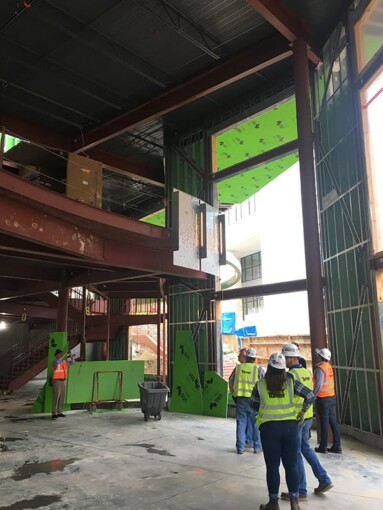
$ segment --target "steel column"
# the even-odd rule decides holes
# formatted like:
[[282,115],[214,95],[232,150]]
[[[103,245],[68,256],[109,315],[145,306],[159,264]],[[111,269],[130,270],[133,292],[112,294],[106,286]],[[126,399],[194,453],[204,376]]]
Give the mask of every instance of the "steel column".
[[67,331],[68,313],[69,300],[69,296],[70,288],[62,286],[59,290],[58,293],[57,311],[56,328],[57,331],[62,332]]
[[312,121],[310,103],[309,68],[308,61],[308,48],[305,40],[299,39],[293,43],[293,58],[296,101],[300,173],[302,204],[304,238],[306,266],[309,319],[312,351],[313,355],[312,359],[315,360],[315,348],[322,348],[326,346],[326,337],[322,275],[317,211],[314,154],[313,148]]
[[161,361],[160,357],[161,349],[161,299],[159,296],[157,299],[157,380],[160,381],[161,379]]
[[83,298],[82,303],[82,315],[81,330],[81,334],[80,355],[81,361],[86,361],[86,302],[87,290],[85,286],[83,286],[82,289]]

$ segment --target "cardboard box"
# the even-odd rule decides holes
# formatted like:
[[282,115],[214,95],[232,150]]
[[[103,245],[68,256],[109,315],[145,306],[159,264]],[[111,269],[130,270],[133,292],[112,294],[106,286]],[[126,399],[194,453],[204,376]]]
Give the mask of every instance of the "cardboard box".
[[74,154],[69,154],[67,166],[66,189],[66,194],[68,198],[74,199],[86,204],[101,208],[102,206],[102,171],[103,163],[92,159]]

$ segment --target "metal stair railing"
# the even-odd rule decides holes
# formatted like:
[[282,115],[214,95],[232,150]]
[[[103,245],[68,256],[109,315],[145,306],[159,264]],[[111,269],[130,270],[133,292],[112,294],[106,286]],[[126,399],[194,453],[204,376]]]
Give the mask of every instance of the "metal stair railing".
[[56,321],[52,321],[44,327],[35,338],[30,336],[28,339],[18,343],[13,346],[1,355],[0,368],[0,376],[3,376],[9,372],[29,357],[35,352],[39,352],[46,345],[48,345],[48,336],[50,332],[55,331]]

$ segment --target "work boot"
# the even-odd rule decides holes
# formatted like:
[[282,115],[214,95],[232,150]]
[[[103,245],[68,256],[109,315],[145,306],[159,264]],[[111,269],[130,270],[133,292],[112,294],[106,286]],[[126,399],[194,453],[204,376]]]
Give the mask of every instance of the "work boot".
[[268,503],[266,504],[261,504],[260,506],[260,510],[280,510],[278,499],[270,499]]
[[300,510],[299,501],[300,500],[291,498],[290,501],[290,506],[291,510]]

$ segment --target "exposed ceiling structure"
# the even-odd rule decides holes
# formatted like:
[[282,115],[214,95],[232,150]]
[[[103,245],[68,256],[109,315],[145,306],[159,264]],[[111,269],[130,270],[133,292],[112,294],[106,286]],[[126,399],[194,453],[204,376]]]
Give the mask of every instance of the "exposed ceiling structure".
[[[168,0],[84,0],[77,2],[62,0],[5,0],[0,12],[0,124],[6,133],[28,141],[8,151],[5,158],[9,172],[0,187],[2,198],[7,197],[26,223],[33,208],[37,215],[61,221],[64,233],[75,226],[99,239],[99,253],[75,253],[79,246],[51,244],[55,237],[36,242],[33,221],[22,233],[10,225],[2,226],[0,236],[1,265],[14,270],[0,276],[0,299],[48,291],[64,281],[69,285],[126,280],[125,291],[129,288],[129,278],[144,280],[153,275],[179,276],[179,270],[166,262],[170,249],[168,232],[154,226],[123,223],[149,216],[164,207],[163,147],[165,130],[182,131],[208,117],[219,117],[247,99],[271,90],[277,84],[292,79],[291,42],[302,36],[309,44],[311,62],[319,62],[321,46],[335,26],[347,0],[320,1],[316,0]],[[60,194],[48,209],[45,194],[66,182],[62,174],[69,151],[84,155],[104,163],[103,205],[105,209],[86,219],[88,206],[78,203],[78,214],[65,213],[60,207]],[[243,156],[243,137],[224,133],[222,146],[236,161]],[[243,176],[233,178],[235,191],[225,188],[225,180],[219,184],[222,203],[240,200]],[[15,167],[24,169],[23,191],[30,197],[27,202],[19,195],[8,194],[21,187],[14,180]],[[261,186],[283,169],[265,162]],[[267,141],[267,150],[273,147],[270,125],[259,138]],[[263,154],[255,146],[244,151],[252,158]],[[42,269],[37,261],[42,261],[51,278],[40,280]],[[289,125],[287,140],[293,140],[295,134]],[[292,154],[281,166],[291,165]],[[42,167],[37,176],[31,166]],[[225,168],[224,151],[219,166]],[[153,236],[157,236],[158,243],[153,247]],[[113,213],[113,223],[105,215]],[[288,113],[274,122],[289,118]],[[122,234],[127,227],[131,237]],[[39,193],[33,198],[35,187]]]

